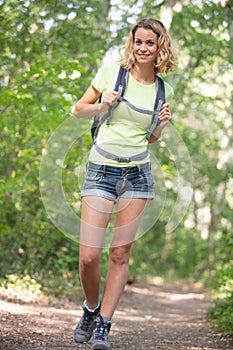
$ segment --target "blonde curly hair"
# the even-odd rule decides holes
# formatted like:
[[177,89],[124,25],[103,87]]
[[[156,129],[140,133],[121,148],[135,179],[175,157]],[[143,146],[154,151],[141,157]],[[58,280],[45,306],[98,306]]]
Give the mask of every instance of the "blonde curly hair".
[[127,70],[131,70],[135,62],[135,58],[133,52],[133,46],[135,38],[135,34],[138,28],[142,28],[151,30],[158,35],[158,54],[154,64],[155,64],[155,73],[160,73],[165,74],[169,72],[169,71],[173,71],[178,62],[173,52],[171,45],[171,39],[169,34],[167,30],[161,21],[150,18],[141,20],[134,25],[131,30],[128,39],[125,44],[120,50],[120,57],[119,61],[120,65],[127,69]]

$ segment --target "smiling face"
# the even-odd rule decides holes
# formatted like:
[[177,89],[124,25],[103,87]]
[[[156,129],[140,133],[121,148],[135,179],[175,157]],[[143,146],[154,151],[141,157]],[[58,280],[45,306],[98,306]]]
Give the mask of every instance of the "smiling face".
[[133,45],[133,50],[134,56],[137,62],[141,64],[154,64],[155,61],[157,57],[158,49],[158,36],[151,29],[147,29],[139,27],[136,31],[135,34]]

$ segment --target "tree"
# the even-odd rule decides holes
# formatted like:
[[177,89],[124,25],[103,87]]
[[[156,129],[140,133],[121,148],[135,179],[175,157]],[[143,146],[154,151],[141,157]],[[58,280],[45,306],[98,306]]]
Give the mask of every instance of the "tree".
[[[34,274],[43,270],[45,275],[54,268],[60,268],[62,260],[64,265],[62,269],[76,268],[77,252],[77,246],[70,242],[57,230],[51,225],[41,201],[39,189],[39,168],[42,150],[51,132],[70,115],[72,102],[80,96],[90,81],[92,70],[96,68],[103,54],[107,50],[108,20],[109,2],[82,1],[78,3],[74,1],[13,1],[0,1],[1,19],[0,29],[1,61],[0,75],[1,83],[1,102],[0,106],[1,114],[1,214],[1,251],[2,275],[14,272]],[[65,246],[69,247],[71,258],[67,258]]]

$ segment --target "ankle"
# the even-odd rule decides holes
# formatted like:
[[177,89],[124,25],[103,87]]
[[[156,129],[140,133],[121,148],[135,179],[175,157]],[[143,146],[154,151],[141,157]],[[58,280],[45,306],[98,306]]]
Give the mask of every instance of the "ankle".
[[94,313],[98,310],[100,309],[101,301],[99,300],[97,304],[94,308],[90,308],[88,305],[87,301],[85,300],[83,304],[83,305],[89,312]]
[[108,317],[102,316],[102,318],[105,324],[106,323],[111,322],[111,319]]

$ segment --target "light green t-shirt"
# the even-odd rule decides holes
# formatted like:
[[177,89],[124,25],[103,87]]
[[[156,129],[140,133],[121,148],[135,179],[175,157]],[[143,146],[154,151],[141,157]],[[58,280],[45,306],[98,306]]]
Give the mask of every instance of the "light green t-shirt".
[[[143,152],[147,149],[148,141],[146,138],[147,131],[151,123],[152,116],[150,115],[140,113],[131,109],[122,101],[115,110],[110,124],[103,123],[100,128],[97,137],[97,142],[98,146],[105,150],[118,156],[129,157]],[[143,84],[139,82],[130,73],[124,96],[124,98],[134,105],[142,109],[153,110],[156,93],[155,83],[148,85]],[[109,90],[114,90],[115,85],[119,69],[119,64],[112,62],[103,65],[98,71],[92,82],[93,87],[103,94]],[[124,164],[118,162],[107,158],[99,154],[93,144],[89,157],[89,161],[94,163],[118,166],[141,164],[149,161],[149,156],[142,160]],[[165,82],[165,87],[166,101],[169,101],[173,95],[173,90],[171,86]]]

